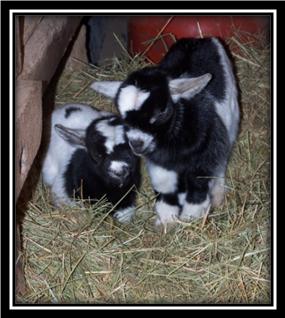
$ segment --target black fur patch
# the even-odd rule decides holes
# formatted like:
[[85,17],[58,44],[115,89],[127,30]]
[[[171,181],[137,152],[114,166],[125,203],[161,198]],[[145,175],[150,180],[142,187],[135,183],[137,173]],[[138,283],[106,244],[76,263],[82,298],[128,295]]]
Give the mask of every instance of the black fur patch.
[[111,118],[108,123],[110,126],[114,126],[123,125],[123,122],[121,118],[116,116],[115,116]]
[[[129,190],[134,184],[137,189],[140,184],[139,159],[135,160],[132,174],[129,180],[121,187],[116,184],[112,184],[109,180],[108,176],[103,173],[101,169],[98,169],[86,151],[82,149],[78,149],[74,153],[64,175],[65,182],[65,186],[68,196],[72,198],[90,199],[91,202],[95,202],[100,199],[105,195],[111,204],[116,204]],[[116,210],[135,205],[136,189],[133,189],[119,204],[116,208]]]
[[65,111],[65,118],[68,118],[72,112],[79,111],[80,111],[82,110],[78,107],[70,106],[72,107],[67,108]]

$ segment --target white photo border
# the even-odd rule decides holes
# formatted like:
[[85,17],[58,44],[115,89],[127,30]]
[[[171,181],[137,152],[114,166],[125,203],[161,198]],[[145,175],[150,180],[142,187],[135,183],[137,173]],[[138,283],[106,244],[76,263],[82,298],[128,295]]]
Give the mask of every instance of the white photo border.
[[[10,266],[9,271],[9,309],[15,310],[36,309],[44,310],[51,309],[70,309],[75,310],[106,309],[110,310],[125,309],[191,309],[204,309],[208,310],[223,309],[277,309],[277,209],[277,183],[276,179],[277,159],[277,118],[276,114],[277,100],[277,9],[265,9],[249,10],[245,9],[213,10],[208,9],[202,10],[181,9],[177,10],[150,10],[129,9],[115,10],[90,9],[78,10],[59,10],[55,9],[37,10],[30,9],[26,10],[22,9],[11,9],[9,12],[9,25],[10,29],[9,38],[10,57],[9,62],[9,75],[10,80],[9,85],[9,152],[10,159],[9,172],[10,183],[9,204],[9,261]],[[151,14],[163,15],[188,14],[218,14],[225,15],[234,14],[271,15],[273,19],[272,41],[273,45],[272,51],[273,69],[272,75],[273,100],[272,120],[273,144],[272,162],[273,168],[273,184],[272,205],[273,215],[272,230],[273,236],[272,241],[273,251],[272,249],[273,275],[272,289],[273,296],[271,305],[239,305],[222,305],[218,306],[184,305],[163,306],[163,305],[142,306],[129,304],[128,306],[120,305],[69,305],[28,305],[14,304],[14,280],[13,273],[14,259],[13,246],[15,246],[15,232],[13,218],[14,208],[14,185],[13,158],[15,158],[15,149],[13,149],[14,131],[14,68],[13,53],[15,48],[14,37],[14,15],[37,14],[53,14],[57,15],[95,15],[110,14],[123,15],[140,14],[144,15]]]

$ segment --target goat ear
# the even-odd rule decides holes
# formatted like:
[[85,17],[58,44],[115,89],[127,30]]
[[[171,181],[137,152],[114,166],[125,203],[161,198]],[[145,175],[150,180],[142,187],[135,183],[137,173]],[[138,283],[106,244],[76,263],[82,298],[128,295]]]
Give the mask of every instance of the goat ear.
[[95,91],[100,93],[109,98],[114,99],[120,86],[122,83],[122,81],[96,81],[98,82],[93,82],[90,87]]
[[72,145],[78,145],[84,147],[86,147],[85,140],[85,134],[86,130],[84,129],[73,129],[65,127],[59,124],[56,124],[54,127],[59,136]]
[[191,98],[200,92],[206,87],[210,80],[211,80],[212,76],[210,73],[207,73],[203,75],[198,77],[192,78],[180,78],[172,80],[169,83],[169,87],[171,95],[174,101],[178,100],[180,98],[190,99]]

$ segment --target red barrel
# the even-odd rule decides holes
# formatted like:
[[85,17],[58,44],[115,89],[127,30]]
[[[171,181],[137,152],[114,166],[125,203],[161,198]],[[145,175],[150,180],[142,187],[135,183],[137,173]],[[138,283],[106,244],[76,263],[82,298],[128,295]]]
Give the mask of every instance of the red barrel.
[[[155,63],[159,62],[174,41],[183,37],[192,37],[197,38],[201,37],[216,36],[225,39],[234,35],[238,32],[240,41],[245,42],[250,36],[262,33],[269,37],[270,16],[140,16],[130,18],[128,27],[129,45],[129,51],[133,54],[145,52],[145,56]],[[152,40],[157,37],[158,38],[153,44]]]

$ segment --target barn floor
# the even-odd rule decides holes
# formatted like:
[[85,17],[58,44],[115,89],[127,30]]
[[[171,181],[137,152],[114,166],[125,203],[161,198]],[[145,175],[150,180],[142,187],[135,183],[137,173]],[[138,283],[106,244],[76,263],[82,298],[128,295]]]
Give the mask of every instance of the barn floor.
[[[89,206],[87,201],[84,208],[54,208],[51,203],[49,190],[40,181],[28,208],[23,225],[24,256],[25,272],[29,291],[19,299],[22,303],[76,304],[80,303],[95,304],[269,304],[271,296],[271,247],[270,227],[271,223],[270,169],[271,132],[270,127],[271,106],[270,97],[270,50],[260,38],[241,45],[238,36],[229,40],[230,48],[239,48],[234,57],[241,91],[242,122],[240,134],[231,159],[227,175],[227,194],[225,202],[221,208],[212,210],[207,219],[188,223],[181,223],[164,233],[156,231],[153,225],[155,216],[153,211],[154,195],[145,172],[143,184],[139,194],[136,217],[130,225],[119,225],[108,214],[111,205],[103,199],[95,206]],[[104,109],[115,111],[111,102],[93,92],[89,87],[93,80],[123,79],[129,72],[147,64],[141,57],[130,58],[127,54],[124,59],[109,60],[105,67],[98,68],[87,64],[84,71],[76,72],[64,71],[58,86],[56,100],[57,104],[72,102],[86,103]]]

